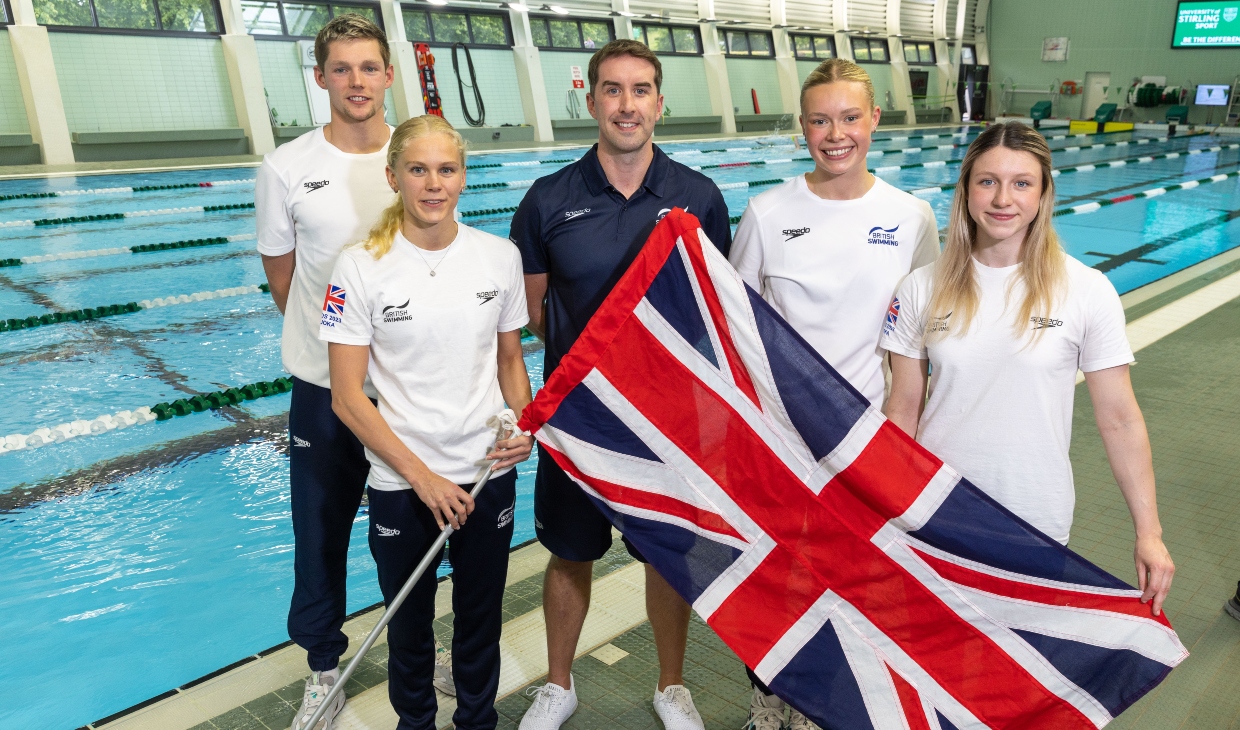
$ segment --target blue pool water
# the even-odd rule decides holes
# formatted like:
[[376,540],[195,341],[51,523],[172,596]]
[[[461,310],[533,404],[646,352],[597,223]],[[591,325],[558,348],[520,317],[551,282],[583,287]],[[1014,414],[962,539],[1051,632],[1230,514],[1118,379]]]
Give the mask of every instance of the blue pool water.
[[[0,596],[0,630],[11,653],[0,672],[0,727],[74,728],[123,709],[281,642],[292,576],[285,445],[279,426],[288,395],[250,401],[227,413],[204,413],[0,456],[0,562],[7,570]],[[279,315],[266,295],[243,295],[160,308],[108,319],[0,334],[0,437],[279,376]],[[1055,220],[1069,253],[1105,271],[1123,293],[1239,245],[1240,185],[1233,179]],[[261,283],[264,275],[250,239],[212,247],[52,261],[0,269],[0,319]],[[101,192],[45,199],[0,201],[0,260],[254,232],[252,211],[186,213],[43,227],[3,226],[9,221],[252,202],[253,185],[247,184],[136,193]],[[772,160],[769,164],[703,170],[723,186],[732,216],[765,187],[745,188],[734,184],[797,175],[812,168],[789,136],[665,146],[675,159],[694,166]],[[1223,150],[1062,175],[1057,180],[1061,207],[1240,169],[1240,150]],[[1198,136],[1138,144],[1133,134],[1052,141],[1056,168],[1204,149],[1231,141]],[[253,167],[0,182],[0,195],[251,179]],[[941,138],[902,140],[884,130],[873,149],[933,148],[871,157],[872,167],[960,159],[965,149],[937,149],[973,139],[946,129],[912,132]],[[356,519],[349,571],[350,612],[379,601],[362,514]],[[911,190],[955,182],[957,165],[880,172],[889,183]],[[530,180],[558,169],[562,164],[528,164],[470,171],[470,184]],[[532,538],[532,461],[520,467],[516,543]],[[468,192],[460,202],[463,211],[515,206],[526,190],[517,188]],[[575,159],[583,149],[475,155],[470,164]],[[469,219],[469,223],[506,236],[509,215]],[[950,205],[950,191],[925,196],[943,225]],[[541,352],[530,352],[526,361],[536,385],[541,384]],[[1128,140],[1131,145],[1069,151],[1067,147]]]

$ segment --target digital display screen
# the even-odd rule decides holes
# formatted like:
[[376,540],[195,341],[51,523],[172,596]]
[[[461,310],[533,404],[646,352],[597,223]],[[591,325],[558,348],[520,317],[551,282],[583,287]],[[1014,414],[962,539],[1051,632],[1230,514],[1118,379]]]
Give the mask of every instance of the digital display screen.
[[1209,85],[1203,84],[1197,86],[1195,104],[1201,106],[1226,106],[1228,102],[1229,85]]
[[1172,44],[1173,48],[1225,47],[1240,47],[1240,0],[1215,0],[1199,1],[1181,1],[1178,5],[1175,29]]

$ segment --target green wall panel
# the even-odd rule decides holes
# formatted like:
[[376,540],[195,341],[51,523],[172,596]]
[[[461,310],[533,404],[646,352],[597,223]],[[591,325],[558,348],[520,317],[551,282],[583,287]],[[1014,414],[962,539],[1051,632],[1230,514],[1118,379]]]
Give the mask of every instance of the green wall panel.
[[725,59],[733,105],[739,115],[751,115],[755,113],[753,105],[751,89],[756,90],[762,114],[782,113],[783,107],[779,92],[776,63],[774,59],[746,59],[729,57]]
[[[709,96],[706,87],[704,62],[700,56],[664,56],[659,57],[663,70],[663,84],[661,90],[666,106],[674,117],[712,115]],[[540,51],[540,56],[551,119],[570,119],[566,104],[571,82],[570,68],[574,65],[581,66],[583,75],[587,75],[591,52]],[[577,90],[582,119],[590,117],[586,108],[585,90]]]
[[[580,66],[584,78],[593,52],[553,51],[540,50],[539,54],[551,120],[571,119],[567,106],[567,96],[571,88],[571,66]],[[584,119],[590,117],[586,108],[586,89],[575,91],[580,109],[580,117]]]
[[256,40],[258,60],[269,107],[278,112],[278,123],[291,126],[310,126],[312,121],[296,43],[292,41],[267,41]]
[[193,38],[51,32],[50,41],[70,132],[175,130],[236,127],[238,123],[230,91],[221,42],[215,38]]
[[7,31],[0,30],[0,133],[29,133],[29,126],[21,93],[11,46]]
[[[506,49],[470,49],[477,80],[486,111],[485,125],[489,127],[506,124],[517,125],[525,123],[513,53]],[[468,127],[462,111],[458,82],[453,68],[451,49],[437,47],[432,50],[436,58],[435,69],[445,118],[456,127]],[[472,90],[468,86],[470,79],[464,52],[458,51],[459,68],[470,113],[476,115],[477,109]]]
[[[1169,84],[1232,84],[1240,69],[1240,49],[1170,49],[1177,5],[1176,0],[1088,0],[1042,0],[1036,3],[1023,0],[992,0],[988,29],[992,81],[1024,88],[1046,86],[1069,79],[1081,83],[1087,72],[1110,72],[1112,88],[1106,101],[1120,104],[1134,78],[1147,75],[1166,76]],[[1067,62],[1041,62],[1041,45],[1046,37],[1068,37],[1070,44]],[[1008,111],[1026,115],[1034,101],[1047,98],[1028,94],[1018,94]],[[1082,96],[1064,97],[1057,115],[1080,117]],[[1136,121],[1164,121],[1166,108],[1134,109]],[[1205,121],[1207,109],[1190,105],[1191,121]],[[1219,121],[1225,109],[1216,108],[1212,120]],[[999,109],[994,105],[996,94],[992,94],[992,112]],[[1135,119],[1130,111],[1124,119]]]

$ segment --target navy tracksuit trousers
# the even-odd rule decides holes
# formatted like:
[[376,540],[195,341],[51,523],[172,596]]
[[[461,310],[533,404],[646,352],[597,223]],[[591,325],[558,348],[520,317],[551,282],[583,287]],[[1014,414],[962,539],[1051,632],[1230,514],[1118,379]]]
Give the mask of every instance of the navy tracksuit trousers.
[[361,443],[331,410],[331,390],[294,378],[289,418],[291,505],[295,545],[295,583],[288,619],[289,637],[307,652],[311,671],[325,671],[335,668],[349,643],[342,629],[346,614],[347,554],[352,527],[361,501],[370,467]]
[[[453,717],[457,730],[491,730],[497,726],[498,715],[494,707],[500,673],[499,643],[502,624],[502,606],[514,520],[516,470],[491,478],[475,501],[475,509],[461,529],[449,537],[448,558],[453,571],[452,602],[454,617],[452,658],[458,705]],[[428,569],[388,625],[390,702],[400,718],[397,730],[434,730],[437,703],[432,683],[435,654],[433,626],[437,577]],[[412,490],[383,491],[370,488],[369,493],[370,532],[369,543],[378,568],[379,584],[386,603],[394,598],[440,533],[433,515]],[[460,485],[468,491],[473,485]]]

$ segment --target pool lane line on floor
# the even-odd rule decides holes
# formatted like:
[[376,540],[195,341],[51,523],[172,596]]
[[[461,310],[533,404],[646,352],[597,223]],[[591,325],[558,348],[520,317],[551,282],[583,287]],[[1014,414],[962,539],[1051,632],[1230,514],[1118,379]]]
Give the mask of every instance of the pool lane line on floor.
[[288,392],[293,388],[291,378],[281,377],[271,381],[260,381],[235,388],[229,388],[194,396],[99,416],[91,419],[82,419],[37,429],[27,434],[11,434],[0,439],[0,454],[36,448],[85,436],[99,435],[110,431],[196,413],[231,407],[248,401]]
[[57,312],[23,318],[12,318],[0,321],[0,332],[15,332],[44,326],[74,322],[84,322],[168,306],[259,293],[269,293],[268,283],[248,285],[157,298]]
[[127,194],[131,193],[164,191],[180,189],[204,189],[254,183],[255,179],[245,179],[225,180],[163,185],[133,186],[124,186],[103,188],[77,189],[36,193],[27,193],[0,195],[0,202],[18,200],[25,200],[92,195]]
[[0,259],[0,268],[67,260],[71,260],[113,255],[160,252],[227,244],[227,243],[252,240],[256,237],[255,234],[238,234],[230,236],[216,237],[202,239],[193,239],[174,242],[149,244],[121,247],[29,256],[17,258]]
[[25,227],[37,227],[111,220],[119,220],[133,218],[190,213],[202,213],[254,209],[255,203],[239,203],[234,204],[203,206],[193,206],[137,211],[42,219],[11,221],[0,222],[0,228]]
[[1164,265],[1168,262],[1146,259],[1144,257],[1157,251],[1188,239],[1212,229],[1225,225],[1240,217],[1240,210],[1220,211],[1218,216],[1135,247],[1122,253],[1114,254],[1091,251],[1086,251],[1085,255],[1101,257],[1105,260],[1092,265],[1092,267],[1106,273],[1128,263],[1136,262],[1159,265]]

